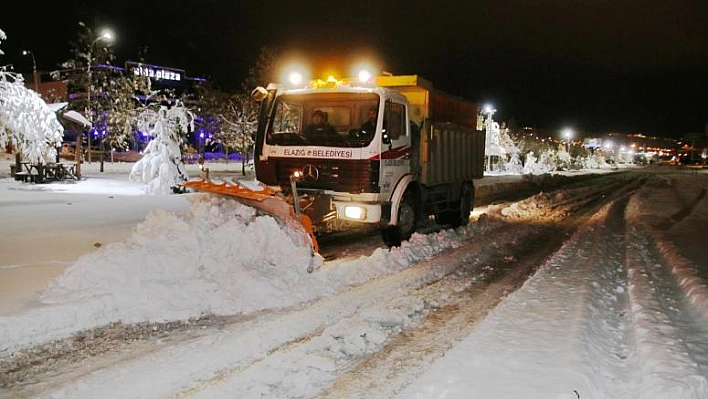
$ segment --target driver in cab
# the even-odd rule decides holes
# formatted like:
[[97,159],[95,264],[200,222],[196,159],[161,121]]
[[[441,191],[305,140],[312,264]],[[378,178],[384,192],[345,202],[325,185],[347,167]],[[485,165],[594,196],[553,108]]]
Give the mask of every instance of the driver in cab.
[[307,126],[304,132],[305,137],[309,139],[314,138],[325,138],[335,136],[337,135],[333,127],[326,122],[324,112],[317,110],[312,114],[311,123]]

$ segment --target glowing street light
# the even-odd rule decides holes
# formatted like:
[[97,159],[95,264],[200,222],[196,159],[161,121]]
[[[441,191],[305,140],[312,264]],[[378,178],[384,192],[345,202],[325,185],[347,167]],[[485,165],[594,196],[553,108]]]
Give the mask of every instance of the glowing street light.
[[490,119],[492,116],[496,111],[492,105],[488,104],[486,104],[483,109],[483,111]]
[[33,68],[33,79],[35,91],[39,94],[39,86],[37,70],[36,62],[35,57],[32,51],[28,50],[23,50],[22,53],[25,56],[30,55],[32,60]]
[[[87,95],[86,111],[86,115],[89,119],[93,119],[92,117],[91,102],[91,96],[93,89],[93,85],[91,69],[93,48],[96,43],[101,40],[106,40],[109,44],[114,38],[113,34],[110,30],[104,29],[101,34],[92,41],[89,45],[87,56],[87,72],[89,83],[89,87]],[[91,163],[91,133],[89,130],[88,139],[88,162]]]

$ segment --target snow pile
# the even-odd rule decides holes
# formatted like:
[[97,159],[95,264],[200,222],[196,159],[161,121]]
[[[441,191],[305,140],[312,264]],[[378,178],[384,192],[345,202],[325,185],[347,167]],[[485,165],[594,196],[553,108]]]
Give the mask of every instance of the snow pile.
[[126,323],[183,319],[207,314],[236,314],[261,308],[285,306],[305,300],[321,293],[316,287],[302,287],[300,283],[311,258],[308,248],[298,248],[272,217],[256,216],[254,209],[216,196],[197,195],[188,214],[180,215],[165,212],[151,213],[127,241],[104,246],[100,251],[82,257],[60,277],[52,282],[40,299],[45,306],[23,317],[0,319],[2,346],[35,339],[47,334],[50,339],[83,329],[120,320]]
[[[22,315],[0,318],[0,350],[66,337],[74,332],[115,322],[134,323],[146,321],[157,322],[195,318],[206,314],[225,315],[244,314],[260,310],[292,306],[334,293],[373,278],[398,271],[466,240],[473,227],[424,235],[416,234],[400,248],[392,250],[379,248],[369,257],[336,260],[320,266],[321,259],[311,256],[309,247],[300,247],[295,244],[290,233],[271,216],[258,216],[255,210],[231,199],[205,194],[190,194],[191,208],[184,214],[152,212],[126,241],[105,245],[95,252],[82,257],[51,284],[41,296],[41,306]],[[310,275],[306,269],[313,264],[319,269]]]

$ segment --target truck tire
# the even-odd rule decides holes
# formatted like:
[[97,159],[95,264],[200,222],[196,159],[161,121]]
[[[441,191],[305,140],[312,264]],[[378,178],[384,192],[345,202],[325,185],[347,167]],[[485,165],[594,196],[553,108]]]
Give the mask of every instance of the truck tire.
[[470,213],[473,209],[474,191],[474,187],[472,183],[465,183],[462,187],[459,210],[457,214],[456,220],[453,221],[453,227],[465,226],[469,224]]
[[418,219],[414,201],[412,195],[405,193],[398,210],[398,224],[393,226],[387,226],[382,229],[382,238],[385,244],[389,247],[397,247],[401,245],[402,241],[409,239],[416,230]]
[[452,210],[446,210],[435,215],[436,223],[440,225],[448,225],[454,228],[465,226],[469,223],[469,216],[473,206],[474,190],[474,186],[470,183],[463,183],[461,190],[461,194],[457,204]]

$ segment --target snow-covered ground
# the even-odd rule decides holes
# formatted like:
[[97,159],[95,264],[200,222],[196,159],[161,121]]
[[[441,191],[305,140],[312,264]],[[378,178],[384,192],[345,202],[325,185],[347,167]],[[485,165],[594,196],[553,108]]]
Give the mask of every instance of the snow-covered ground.
[[[159,340],[146,359],[80,376],[66,384],[28,396],[60,398],[159,397],[234,397],[311,398],[330,387],[337,362],[321,353],[367,354],[379,351],[393,331],[412,323],[423,304],[401,297],[395,309],[383,308],[378,295],[452,269],[453,264],[473,262],[477,255],[460,256],[460,252],[486,233],[484,222],[427,235],[416,234],[403,247],[390,250],[381,247],[364,256],[324,262],[311,258],[307,249],[298,247],[276,221],[238,203],[199,193],[176,196],[142,196],[144,186],[127,182],[126,168],[108,164],[104,175],[85,167],[86,179],[76,183],[37,185],[0,178],[0,218],[3,228],[0,292],[12,289],[10,284],[28,284],[12,297],[12,304],[0,303],[0,358],[9,358],[23,346],[62,338],[79,331],[119,321],[130,323],[194,319],[207,314],[252,317],[254,321],[219,331],[171,351]],[[708,263],[704,247],[708,221],[708,173],[655,169],[647,172],[640,189],[605,206],[569,238],[522,287],[507,297],[442,356],[414,374],[405,374],[403,387],[387,397],[406,398],[708,398]],[[301,341],[308,328],[341,318],[304,349],[294,346],[281,361],[264,361],[271,347]],[[262,312],[298,308],[286,324]],[[532,221],[543,204],[526,203],[523,218]],[[48,284],[27,282],[39,268],[53,271],[39,274]],[[239,358],[256,364],[239,377]],[[320,300],[341,295],[334,307],[322,304]],[[33,242],[19,242],[15,235],[37,237]],[[0,397],[14,397],[14,392],[0,388]],[[190,381],[202,381],[200,390],[190,388]],[[484,271],[495,266],[481,264],[474,267]],[[365,391],[347,397],[371,397]],[[315,273],[306,271],[315,261]],[[506,213],[520,212],[514,205]],[[221,166],[238,170],[240,165]],[[493,244],[482,252],[495,251]]]

